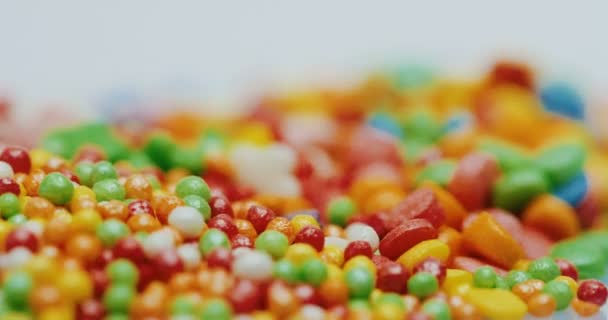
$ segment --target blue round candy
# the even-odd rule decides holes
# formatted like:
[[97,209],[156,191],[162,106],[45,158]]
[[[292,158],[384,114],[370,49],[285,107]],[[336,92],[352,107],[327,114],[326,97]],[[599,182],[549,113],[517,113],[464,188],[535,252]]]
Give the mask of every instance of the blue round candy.
[[557,197],[568,203],[573,207],[577,207],[584,198],[588,191],[588,181],[586,176],[583,171],[574,177],[569,181],[559,186],[552,191],[552,194]]
[[442,133],[447,134],[465,129],[471,127],[473,122],[473,116],[468,112],[459,112],[449,117],[444,124],[442,129]]
[[584,120],[585,117],[584,102],[576,90],[568,84],[563,82],[556,82],[548,85],[541,89],[540,96],[542,102],[546,110],[570,118],[577,120]]
[[404,132],[399,124],[394,118],[387,114],[383,113],[374,113],[369,117],[367,121],[368,125],[380,131],[382,131],[401,139],[404,137]]

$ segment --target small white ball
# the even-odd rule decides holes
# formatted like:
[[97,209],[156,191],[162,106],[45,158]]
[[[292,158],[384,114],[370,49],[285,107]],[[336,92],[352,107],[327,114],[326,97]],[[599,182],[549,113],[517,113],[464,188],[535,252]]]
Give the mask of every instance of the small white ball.
[[242,254],[236,257],[232,265],[233,272],[238,278],[253,280],[265,280],[271,278],[272,276],[273,261],[271,256],[264,252],[253,250],[252,251]]
[[169,225],[173,227],[181,233],[184,237],[188,238],[192,238],[200,236],[202,232],[205,225],[204,218],[202,214],[199,211],[192,207],[184,206],[174,208],[169,215],[168,220]]
[[29,220],[22,224],[21,227],[33,233],[36,237],[41,238],[44,231],[44,225],[39,221],[33,220]]
[[325,319],[325,311],[320,307],[315,305],[309,304],[305,304],[307,305],[302,306],[300,310],[300,313],[301,319],[306,320],[321,320]]
[[31,259],[32,255],[31,251],[27,248],[19,246],[13,249],[6,255],[5,266],[8,269],[20,268],[23,266]]
[[333,236],[329,236],[331,237],[325,237],[325,246],[334,246],[343,250],[347,247],[348,243],[349,242],[345,239]]
[[250,252],[254,250],[253,249],[246,247],[239,247],[232,250],[232,254],[233,258],[236,258],[242,255]]
[[199,249],[197,245],[192,243],[187,244],[183,244],[177,248],[177,253],[180,258],[183,262],[186,269],[190,270],[194,269],[199,266],[201,259],[201,254]]
[[3,161],[0,161],[0,178],[6,178],[4,177],[13,178],[14,176],[14,172],[11,166],[7,163]]
[[346,228],[345,232],[347,240],[352,241],[356,241],[360,240],[368,242],[374,251],[378,248],[380,240],[378,235],[375,230],[371,227],[362,223],[353,223]]
[[143,247],[145,254],[149,257],[153,257],[165,250],[171,249],[175,247],[175,239],[173,235],[170,230],[163,229],[154,232],[150,234],[144,239],[143,243]]

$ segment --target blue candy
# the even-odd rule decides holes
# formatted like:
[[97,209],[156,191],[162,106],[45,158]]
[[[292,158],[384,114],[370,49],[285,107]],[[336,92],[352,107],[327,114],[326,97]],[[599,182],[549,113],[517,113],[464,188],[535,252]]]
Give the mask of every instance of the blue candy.
[[567,83],[560,82],[556,82],[548,85],[541,89],[540,96],[542,102],[546,110],[570,118],[577,120],[584,120],[585,117],[584,102],[581,97],[575,89]]
[[468,112],[459,112],[449,117],[443,126],[442,131],[443,134],[447,134],[465,129],[471,127],[473,122],[473,116]]
[[400,139],[404,138],[404,132],[399,124],[394,118],[387,114],[383,113],[374,113],[369,117],[368,121],[368,125],[380,131],[382,131],[392,135]]
[[552,191],[552,194],[557,197],[568,203],[573,207],[577,207],[584,198],[588,191],[588,181],[586,176],[582,171],[568,182],[559,186]]

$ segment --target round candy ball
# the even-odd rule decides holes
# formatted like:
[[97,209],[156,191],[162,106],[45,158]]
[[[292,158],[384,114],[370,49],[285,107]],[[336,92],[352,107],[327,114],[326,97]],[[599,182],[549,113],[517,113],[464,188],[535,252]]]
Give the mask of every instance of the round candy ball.
[[199,196],[195,195],[188,195],[183,198],[183,200],[186,206],[194,208],[201,213],[204,218],[204,220],[209,220],[211,216],[211,210],[210,206],[205,199]]
[[126,196],[126,191],[124,187],[118,180],[114,179],[107,179],[97,182],[93,186],[93,191],[95,192],[97,201],[99,202],[113,200],[124,200]]
[[56,172],[54,172],[45,176],[40,184],[38,191],[40,196],[45,198],[51,202],[56,205],[63,205],[69,202],[72,198],[74,191],[74,185],[68,178],[61,174]]
[[488,266],[484,266],[477,269],[474,273],[473,278],[473,282],[475,287],[482,288],[494,288],[496,285],[497,275],[493,268]]
[[134,299],[136,295],[136,291],[132,286],[124,285],[111,285],[105,292],[103,296],[103,303],[106,309],[109,313],[128,314],[130,306]]
[[135,265],[130,261],[126,259],[117,259],[109,264],[106,268],[106,271],[110,280],[112,284],[119,285],[121,284],[134,286],[138,282],[139,273]]
[[532,278],[541,280],[545,282],[549,282],[557,277],[561,274],[560,268],[552,258],[548,257],[544,257],[535,260],[531,262],[528,266],[527,271]]
[[25,308],[28,304],[28,297],[33,288],[33,282],[29,274],[22,271],[18,271],[11,274],[6,278],[2,287],[2,290],[4,294],[4,299],[8,305],[14,309],[21,309]]
[[595,280],[586,280],[581,282],[578,288],[577,295],[578,298],[583,301],[593,303],[600,306],[604,305],[607,299],[608,295],[608,291],[606,287],[602,282]]
[[345,229],[346,239],[350,241],[356,241],[360,240],[368,242],[374,251],[378,249],[379,244],[380,240],[378,234],[373,228],[368,225],[361,223],[352,223]]
[[436,320],[449,320],[453,318],[451,314],[449,305],[444,301],[440,299],[430,299],[423,304],[422,308],[423,312],[432,316]]
[[195,195],[201,197],[208,202],[211,196],[210,190],[206,182],[201,178],[197,176],[189,176],[182,179],[177,183],[175,191],[176,195],[182,199],[189,195]]
[[100,181],[108,179],[117,179],[118,175],[117,171],[111,163],[107,161],[100,161],[93,165],[91,176],[92,183],[94,184]]
[[224,232],[216,229],[210,229],[204,233],[199,242],[199,248],[204,257],[211,253],[215,248],[222,247],[230,249],[231,245],[230,241]]
[[520,283],[522,283],[526,281],[531,279],[530,275],[527,272],[519,270],[512,270],[506,275],[505,279],[507,283],[507,285],[511,288]]
[[89,186],[89,187],[93,185],[93,178],[94,164],[93,164],[89,162],[81,162],[76,165],[76,166],[74,170],[76,175],[79,179],[82,185]]
[[129,235],[129,229],[126,224],[118,220],[114,219],[109,219],[97,226],[96,231],[97,236],[104,246],[111,247],[115,245],[118,240],[125,237]]
[[200,315],[200,319],[204,319],[227,320],[232,319],[232,310],[229,304],[225,300],[221,299],[214,298],[206,302],[201,310]]
[[428,272],[419,272],[411,276],[407,283],[408,292],[413,295],[419,298],[425,298],[431,295],[437,291],[439,287],[438,279],[432,274]]
[[[16,173],[29,173],[32,165],[30,156],[26,150],[22,148],[16,147],[6,147],[0,154],[0,161],[6,163],[12,167],[12,171]],[[0,177],[2,177],[1,173]]]
[[289,284],[296,284],[299,280],[299,271],[295,264],[294,264],[288,260],[280,260],[275,263],[273,267],[273,277],[279,279],[283,280]]
[[173,209],[169,215],[168,219],[168,223],[182,234],[185,238],[192,238],[200,236],[205,226],[204,216],[196,209],[192,207],[186,206],[180,206]]
[[324,262],[319,259],[309,259],[301,264],[299,267],[299,271],[300,277],[303,281],[310,284],[314,286],[319,286],[322,282],[326,280],[328,276],[328,270],[327,266]]
[[19,213],[21,211],[21,207],[19,199],[15,194],[9,192],[4,194],[0,195],[0,212],[3,218],[9,218],[14,215]]
[[375,286],[375,282],[374,275],[367,269],[363,267],[355,267],[345,272],[345,279],[350,297],[356,299],[367,299],[373,290]]
[[353,200],[346,196],[342,196],[337,198],[332,199],[329,204],[327,210],[328,216],[331,223],[341,226],[345,226],[349,218],[354,215],[357,210],[356,205]]
[[542,289],[542,292],[546,293],[552,296],[555,300],[557,304],[556,310],[560,311],[566,309],[569,305],[574,296],[569,285],[562,281],[557,280],[553,280],[546,283]]
[[278,259],[284,256],[289,246],[289,241],[287,237],[282,233],[278,231],[272,230],[266,230],[259,235],[255,241],[255,248],[266,252],[270,254],[273,258]]
[[234,275],[242,279],[255,280],[266,280],[271,278],[273,271],[273,261],[270,255],[264,252],[252,250],[244,253],[235,258],[232,265],[232,268]]

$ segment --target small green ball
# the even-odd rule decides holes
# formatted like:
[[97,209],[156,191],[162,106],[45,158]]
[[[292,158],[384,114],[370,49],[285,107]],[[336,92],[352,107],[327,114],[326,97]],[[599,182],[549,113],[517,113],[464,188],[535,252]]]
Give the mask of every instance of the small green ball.
[[213,319],[214,320],[228,320],[232,318],[232,311],[231,306],[222,299],[213,298],[208,301],[201,310],[200,317],[201,320]]
[[98,238],[102,243],[105,247],[112,247],[120,239],[129,235],[129,230],[128,226],[121,221],[114,219],[108,219],[103,222],[97,226],[96,230],[96,234]]
[[117,171],[111,163],[107,161],[101,161],[96,163],[93,167],[93,171],[91,175],[92,183],[94,184],[103,180],[110,179],[117,179],[118,175]]
[[545,282],[549,282],[559,276],[561,272],[559,267],[552,258],[548,257],[544,257],[535,260],[531,262],[528,266],[527,271],[532,278],[541,280]]
[[436,277],[432,274],[428,272],[419,272],[410,277],[407,283],[408,292],[413,295],[420,298],[425,298],[431,295],[437,291],[439,287],[438,281]]
[[430,299],[423,304],[422,308],[423,312],[427,314],[432,316],[436,320],[448,320],[452,319],[449,305],[445,302],[441,300],[437,299]]
[[196,307],[192,300],[184,296],[177,296],[179,297],[175,298],[171,305],[170,310],[171,315],[191,315],[195,314],[196,308]]
[[505,278],[501,277],[502,276],[497,276],[496,279],[495,288],[500,289],[506,290],[510,290],[511,288]]
[[8,218],[8,222],[9,222],[14,225],[20,225],[24,223],[28,220],[26,216],[20,213],[18,213]]
[[219,247],[223,247],[229,249],[232,247],[230,241],[225,233],[217,229],[210,229],[200,238],[199,245],[199,249],[204,256],[206,256],[210,253],[215,249]]
[[325,263],[319,259],[309,259],[301,264],[299,267],[299,271],[300,277],[303,281],[310,284],[314,286],[319,286],[322,282],[326,280],[328,276],[328,271],[327,267]]
[[206,182],[201,178],[197,176],[190,176],[183,178],[177,183],[176,187],[175,192],[178,197],[183,199],[185,197],[189,195],[196,195],[208,201],[211,197],[210,190]]
[[0,195],[0,212],[3,218],[9,218],[14,215],[21,211],[19,199],[15,194],[8,192]]
[[186,205],[194,208],[201,213],[206,221],[210,219],[211,215],[211,209],[209,205],[205,199],[199,196],[195,195],[188,195],[183,198],[183,200]]
[[574,296],[574,295],[569,286],[569,285],[564,282],[557,280],[553,280],[546,283],[541,291],[552,296],[556,300],[557,306],[556,310],[560,311],[566,309],[569,305]]
[[106,268],[106,272],[112,284],[121,285],[119,284],[129,285],[133,286],[137,284],[139,276],[138,270],[134,264],[130,261],[126,259],[118,259],[111,262]]
[[76,165],[75,169],[75,173],[77,177],[78,177],[81,184],[87,186],[92,186],[94,182],[93,179],[94,164],[93,164],[89,162],[81,162]]
[[375,286],[375,281],[374,276],[368,269],[361,267],[355,267],[345,273],[345,280],[348,290],[350,297],[356,299],[367,299],[373,290]]
[[34,285],[32,280],[29,274],[25,272],[21,271],[16,271],[16,272],[9,274],[5,281],[2,287],[2,290],[4,294],[4,299],[9,306],[14,309],[23,309],[27,307],[29,303],[29,295]]
[[38,192],[40,196],[45,198],[50,201],[56,205],[62,205],[68,203],[72,198],[74,191],[74,187],[72,182],[68,178],[61,174],[56,172],[54,172],[45,176],[40,184]]
[[345,196],[341,196],[331,200],[328,206],[328,216],[331,223],[341,226],[345,226],[348,220],[352,215],[356,213],[357,209],[356,205],[353,200]]
[[99,202],[113,200],[124,200],[126,196],[126,191],[124,187],[118,180],[114,179],[107,179],[95,183],[93,187],[93,191],[95,192],[97,201]]
[[299,280],[298,268],[294,264],[288,260],[280,260],[275,263],[273,267],[273,277],[276,278],[281,279],[285,281],[289,284],[296,284]]
[[405,304],[402,297],[398,294],[394,293],[383,293],[374,301],[374,305],[379,306],[380,306],[384,304],[390,304],[398,306],[401,309],[405,309]]
[[496,284],[497,275],[493,268],[488,266],[484,266],[479,268],[474,272],[473,279],[474,286],[480,288],[495,288]]
[[510,288],[511,288],[518,284],[526,281],[532,278],[530,276],[527,272],[519,270],[512,270],[506,275],[505,279],[509,287]]
[[136,290],[132,286],[126,285],[111,285],[105,292],[103,296],[103,303],[107,311],[112,314],[117,313],[125,313],[125,314],[129,312],[129,308],[136,295]]
[[289,246],[289,241],[287,237],[282,233],[278,231],[274,230],[266,230],[257,237],[255,241],[255,248],[266,252],[270,254],[273,258],[277,259],[282,258],[285,254]]

